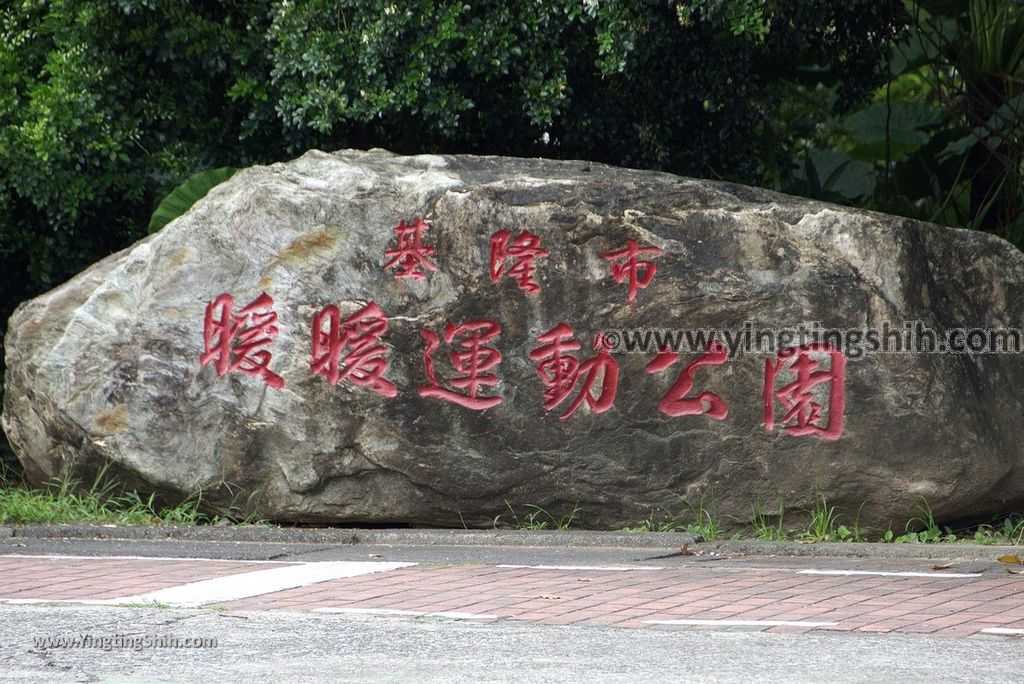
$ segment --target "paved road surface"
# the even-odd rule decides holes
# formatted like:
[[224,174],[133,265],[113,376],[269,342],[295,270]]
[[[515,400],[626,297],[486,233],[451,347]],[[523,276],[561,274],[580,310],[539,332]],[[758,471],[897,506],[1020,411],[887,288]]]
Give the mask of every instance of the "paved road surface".
[[1024,578],[995,560],[1005,549],[971,549],[969,559],[740,556],[741,547],[693,545],[685,556],[677,548],[581,546],[545,546],[418,543],[398,545],[0,538],[0,680],[9,681],[554,681],[713,681],[947,681],[1018,680],[1024,671]]

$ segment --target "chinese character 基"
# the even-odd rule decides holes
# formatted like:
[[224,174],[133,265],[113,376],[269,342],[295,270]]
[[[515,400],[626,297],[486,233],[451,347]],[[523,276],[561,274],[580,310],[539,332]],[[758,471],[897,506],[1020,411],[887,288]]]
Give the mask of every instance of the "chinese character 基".
[[642,254],[660,254],[664,251],[657,247],[639,247],[637,241],[633,239],[629,239],[625,248],[605,253],[603,257],[610,262],[611,275],[617,283],[625,283],[628,279],[628,301],[634,301],[639,289],[644,289],[649,285],[657,271],[656,265],[651,261],[641,260],[636,257]]
[[549,251],[540,248],[540,237],[524,230],[510,242],[511,236],[509,230],[500,230],[491,235],[490,268],[490,278],[493,284],[499,282],[505,269],[507,259],[513,262],[508,269],[508,275],[517,281],[520,288],[528,294],[538,294],[541,289],[540,285],[532,279],[536,270],[535,259],[549,256]]
[[[693,388],[695,375],[698,368],[705,365],[716,366],[725,363],[728,357],[728,352],[719,342],[713,342],[708,352],[689,363],[678,376],[674,383],[661,399],[659,409],[667,415],[675,417],[687,415],[699,415],[706,414],[713,419],[722,420],[728,415],[728,408],[718,395],[707,391],[699,393],[694,399],[685,397]],[[646,367],[647,373],[656,373],[674,364],[679,359],[679,353],[663,350]]]
[[[610,409],[614,402],[618,386],[619,368],[599,334],[595,341],[596,356],[580,363],[572,353],[582,348],[571,327],[562,322],[536,339],[543,344],[530,352],[530,359],[535,363],[537,375],[545,385],[544,398],[544,408],[549,411],[561,404],[575,388],[579,378],[583,376],[582,389],[559,419],[566,420],[585,402],[594,413],[601,413]],[[597,397],[593,397],[593,388],[601,375],[601,386]]]
[[[784,407],[785,411],[779,422],[787,433],[794,435],[811,435],[830,440],[838,439],[842,432],[845,406],[845,373],[846,357],[842,352],[824,344],[808,344],[780,351],[776,362],[766,358],[763,403],[766,429],[771,433],[775,425],[775,407],[776,401]],[[774,388],[782,371],[794,375],[795,379],[779,389]],[[820,394],[828,398],[827,419],[822,420],[823,398]],[[813,356],[829,358],[828,369],[821,369],[821,361]],[[817,397],[813,391],[820,386]]]
[[267,349],[278,332],[276,312],[272,311],[273,299],[264,292],[249,304],[235,313],[233,296],[226,293],[220,295],[206,306],[204,326],[204,350],[200,356],[201,367],[213,363],[218,377],[223,377],[226,373],[235,371],[259,377],[270,387],[281,389],[285,384],[283,379],[268,368],[273,354]]
[[422,231],[427,230],[430,226],[419,217],[416,217],[412,224],[408,224],[403,220],[394,228],[397,244],[396,248],[387,250],[383,254],[390,259],[384,264],[384,269],[395,269],[395,279],[410,278],[416,280],[423,280],[426,276],[424,269],[431,271],[436,271],[438,267],[428,259],[435,250],[422,244]]
[[425,370],[429,384],[420,388],[419,393],[421,397],[431,397],[449,401],[471,409],[483,410],[499,405],[502,400],[500,396],[481,396],[479,392],[481,387],[495,386],[498,382],[497,375],[489,371],[500,363],[502,356],[498,350],[486,344],[500,336],[501,328],[496,322],[484,320],[473,320],[458,326],[448,323],[444,330],[444,342],[453,348],[449,353],[449,358],[456,371],[462,374],[447,381],[451,386],[463,392],[442,388],[436,377],[433,355],[439,346],[441,338],[430,329],[421,329],[421,335],[428,342],[424,354]]
[[397,387],[384,377],[388,364],[385,348],[379,339],[388,328],[387,318],[375,302],[371,302],[342,321],[338,307],[330,304],[313,318],[311,373],[322,375],[332,385],[347,379],[358,386],[365,387],[390,398],[397,396]]

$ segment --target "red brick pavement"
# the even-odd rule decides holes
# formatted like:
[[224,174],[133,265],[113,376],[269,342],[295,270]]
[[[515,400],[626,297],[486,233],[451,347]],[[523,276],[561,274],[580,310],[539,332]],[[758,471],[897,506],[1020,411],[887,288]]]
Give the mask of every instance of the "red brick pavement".
[[[998,567],[976,576],[961,577],[925,572],[922,576],[802,574],[797,567],[757,567],[710,563],[687,563],[671,567],[617,570],[595,568],[566,569],[473,565],[419,566],[320,582],[215,605],[232,610],[310,610],[410,615],[458,613],[469,619],[530,621],[557,625],[585,623],[634,628],[665,628],[665,621],[719,621],[714,623],[681,625],[689,629],[741,628],[782,632],[821,630],[965,636],[996,628],[1024,631],[1024,575],[1007,574]],[[110,599],[202,580],[290,564],[216,561],[119,559],[70,559],[0,556],[0,611],[4,599],[31,598],[53,600]]]
[[202,580],[228,576],[263,568],[293,565],[285,563],[257,563],[237,561],[215,561],[184,559],[105,558],[9,556],[0,556],[0,606],[4,600],[107,600],[123,596],[130,596]]

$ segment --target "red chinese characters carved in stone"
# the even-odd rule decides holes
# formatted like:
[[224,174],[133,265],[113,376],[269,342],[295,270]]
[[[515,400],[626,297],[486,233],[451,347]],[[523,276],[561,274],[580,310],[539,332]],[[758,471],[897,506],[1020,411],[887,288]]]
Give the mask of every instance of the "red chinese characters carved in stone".
[[[794,435],[812,435],[829,440],[838,439],[842,432],[845,406],[845,373],[846,357],[842,352],[824,344],[808,344],[780,351],[777,360],[766,359],[763,398],[766,429],[771,433],[775,425],[775,406],[777,400],[786,410],[779,422],[787,433]],[[822,403],[816,399],[813,388],[826,384],[828,403],[827,420],[822,420]],[[775,388],[778,377],[783,370],[795,376],[794,380],[779,389]],[[830,366],[826,369],[821,369],[821,361],[814,357],[828,357]]]
[[425,270],[436,271],[438,267],[427,258],[434,254],[435,249],[422,245],[422,231],[427,230],[430,226],[417,216],[411,225],[402,220],[394,229],[397,243],[396,248],[387,250],[383,254],[389,259],[384,265],[384,269],[395,269],[395,279],[409,278],[416,280],[423,280],[426,276]]
[[[596,356],[581,362],[571,353],[581,349],[581,345],[575,338],[572,328],[563,322],[536,338],[542,344],[530,352],[530,358],[535,363],[537,375],[544,384],[544,408],[549,411],[561,404],[574,390],[581,376],[583,380],[579,394],[571,401],[567,410],[560,416],[560,420],[566,420],[585,402],[594,413],[601,413],[610,409],[614,402],[618,386],[619,367],[599,335],[595,341]],[[598,396],[593,396],[593,389],[600,376],[601,382]]]
[[283,379],[268,368],[273,356],[267,348],[278,333],[277,314],[273,310],[273,299],[265,292],[243,308],[234,313],[234,298],[226,293],[220,295],[206,306],[204,328],[204,350],[200,357],[201,366],[213,365],[219,378],[230,372],[239,372],[259,377],[270,387],[281,389],[285,384]]
[[635,239],[629,239],[625,248],[605,253],[603,257],[610,262],[611,275],[617,283],[623,283],[628,281],[628,301],[634,301],[639,290],[647,287],[655,276],[657,269],[655,264],[651,261],[642,260],[637,258],[640,254],[660,254],[664,251],[656,246],[640,247]]
[[436,376],[433,355],[441,343],[441,338],[431,330],[422,328],[421,333],[427,344],[424,354],[425,370],[429,384],[418,389],[420,396],[436,398],[453,402],[467,408],[481,410],[495,407],[502,402],[501,396],[482,396],[479,389],[496,385],[499,381],[497,375],[489,371],[500,363],[502,356],[496,348],[487,345],[500,335],[501,329],[497,323],[485,320],[473,320],[458,326],[448,323],[444,330],[444,342],[452,348],[448,356],[456,371],[461,374],[447,381],[455,390],[442,387]]
[[490,276],[492,283],[498,283],[505,269],[507,259],[513,263],[508,269],[508,275],[517,281],[520,288],[528,294],[540,293],[541,287],[533,278],[536,268],[535,259],[548,256],[549,252],[540,248],[540,237],[525,230],[512,240],[509,230],[496,231],[491,237],[490,246]]
[[371,302],[343,320],[337,306],[329,305],[313,317],[311,373],[322,375],[332,385],[347,379],[358,386],[364,387],[390,398],[397,396],[397,386],[384,378],[388,365],[385,346],[379,340],[388,327],[387,318],[375,302]]
[[[659,409],[667,415],[675,417],[689,415],[699,415],[706,414],[713,419],[722,420],[728,415],[728,408],[722,399],[714,393],[705,391],[692,398],[685,396],[693,389],[695,373],[700,366],[715,366],[724,364],[728,358],[728,352],[720,343],[714,342],[706,353],[689,363],[678,376],[676,380],[659,402]],[[663,350],[646,367],[647,373],[657,373],[673,364],[679,359],[679,353]]]

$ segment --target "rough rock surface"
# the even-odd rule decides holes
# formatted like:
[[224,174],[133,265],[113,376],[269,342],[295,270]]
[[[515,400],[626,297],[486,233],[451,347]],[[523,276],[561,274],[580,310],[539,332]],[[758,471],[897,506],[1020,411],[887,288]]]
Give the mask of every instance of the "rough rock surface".
[[[798,199],[752,188],[576,162],[450,156],[399,157],[382,151],[312,152],[292,162],[242,171],[161,232],[96,264],[66,284],[21,306],[9,322],[3,425],[31,480],[90,476],[106,463],[124,483],[172,500],[200,490],[208,507],[281,520],[487,526],[538,505],[558,518],[578,505],[577,525],[612,528],[704,507],[726,524],[750,521],[753,507],[794,512],[813,506],[819,493],[866,529],[901,528],[925,498],[939,519],[964,520],[1024,507],[1024,366],[1019,355],[869,354],[846,363],[844,426],[837,440],[766,429],[763,400],[766,354],[747,354],[698,369],[691,394],[714,391],[729,409],[726,418],[663,415],[658,402],[693,354],[657,374],[644,372],[655,353],[612,353],[621,370],[615,401],[604,413],[586,404],[560,421],[583,382],[553,411],[544,410],[544,388],[531,357],[539,335],[564,321],[577,333],[579,361],[594,357],[593,338],[600,331],[647,327],[790,327],[813,321],[841,329],[920,320],[937,328],[1018,326],[1023,316],[1024,256],[999,238]],[[500,405],[481,411],[417,393],[427,382],[422,327],[437,332],[476,318],[499,323],[497,385],[480,387],[479,396],[502,396]],[[344,379],[333,386],[310,369],[312,318],[330,303],[345,317],[372,300],[389,319],[382,341],[397,397]],[[205,307],[224,292],[240,307],[267,292],[279,317],[269,366],[286,384],[274,390],[259,377],[202,366]],[[498,229],[535,232],[549,256],[535,260],[539,294],[529,295],[506,273],[495,285],[489,277],[490,236]],[[422,280],[400,279],[384,266],[399,220],[430,222],[423,238],[438,269]],[[617,283],[603,254],[627,245],[658,246],[656,276],[627,304],[628,282]],[[440,384],[456,376],[443,335],[433,359]]]

